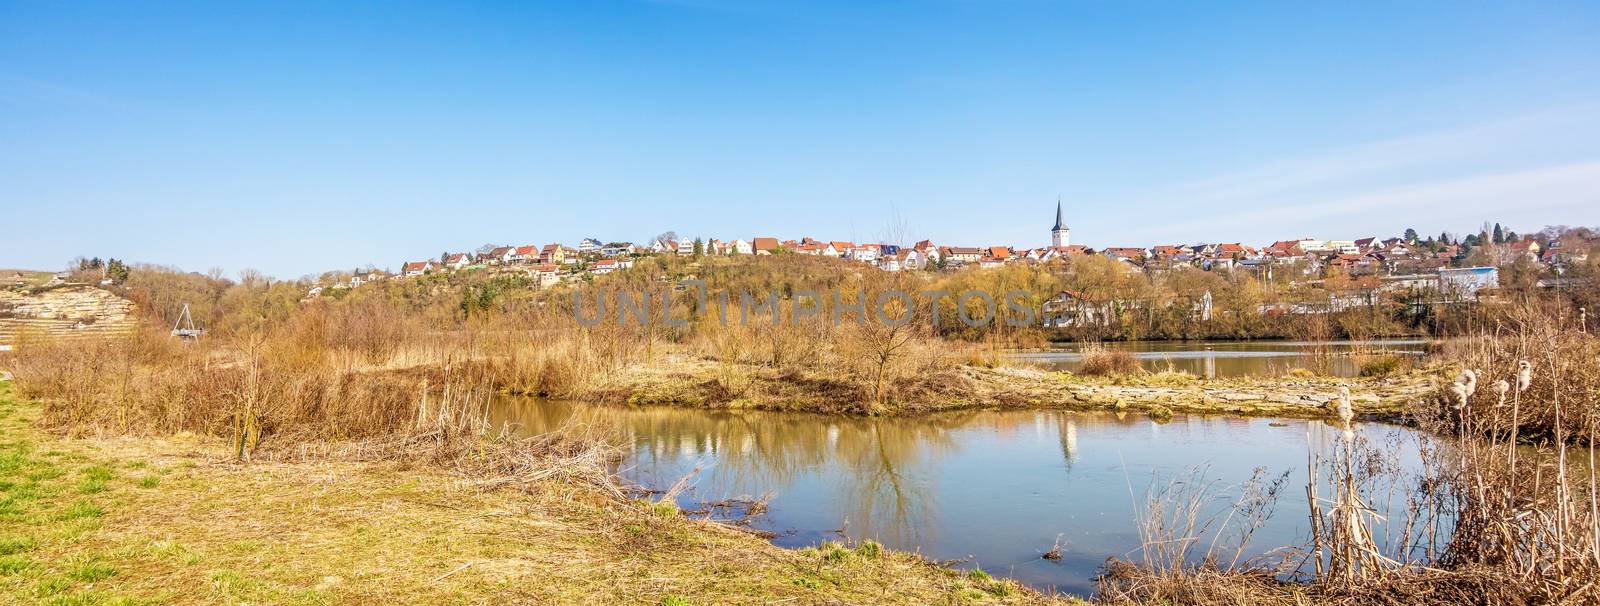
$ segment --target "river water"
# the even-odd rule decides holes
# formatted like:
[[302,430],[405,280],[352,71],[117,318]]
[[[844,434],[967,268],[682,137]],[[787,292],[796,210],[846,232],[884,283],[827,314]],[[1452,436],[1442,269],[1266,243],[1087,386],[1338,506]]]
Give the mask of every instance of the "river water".
[[[1213,484],[1216,497],[1207,500],[1206,512],[1226,512],[1235,488],[1259,467],[1272,476],[1289,473],[1277,500],[1277,513],[1256,532],[1244,551],[1248,557],[1307,539],[1306,490],[1308,451],[1329,453],[1342,432],[1320,421],[1179,416],[1162,425],[1139,415],[1053,411],[973,411],[904,418],[863,418],[775,412],[607,406],[511,397],[497,401],[493,419],[528,435],[582,423],[613,427],[627,444],[628,454],[618,471],[627,479],[646,488],[663,489],[696,469],[690,489],[677,498],[683,510],[699,509],[706,502],[771,495],[769,511],[753,520],[753,527],[777,532],[774,543],[792,548],[826,541],[872,539],[937,560],[958,560],[1042,589],[1091,594],[1094,576],[1108,556],[1138,558],[1140,541],[1133,508],[1144,506],[1147,489],[1198,473]],[[1393,452],[1386,458],[1402,472],[1418,468],[1416,435],[1403,427],[1360,423],[1354,433]],[[1237,539],[1224,535],[1217,549],[1231,559]],[[1059,538],[1063,546],[1061,560],[1041,559]]]
[[[1427,352],[1428,341],[1395,339],[1364,341],[1146,341],[1108,342],[1094,345],[1108,349],[1127,351],[1140,361],[1141,366],[1150,371],[1176,370],[1208,378],[1250,376],[1280,376],[1295,368],[1303,368],[1330,376],[1353,377],[1359,375],[1361,356],[1379,353],[1420,356]],[[1045,351],[1015,353],[1014,358],[1037,362],[1058,370],[1076,371],[1083,361],[1084,343],[1061,343]]]

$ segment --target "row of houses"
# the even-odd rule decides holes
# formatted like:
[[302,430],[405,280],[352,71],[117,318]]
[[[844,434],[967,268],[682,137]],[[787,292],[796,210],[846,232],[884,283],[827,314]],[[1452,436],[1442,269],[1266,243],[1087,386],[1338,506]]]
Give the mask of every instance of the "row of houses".
[[[1290,271],[1305,279],[1317,279],[1337,270],[1352,276],[1372,275],[1383,276],[1432,275],[1462,263],[1468,249],[1456,244],[1420,243],[1414,240],[1367,238],[1349,240],[1283,239],[1261,248],[1242,243],[1163,244],[1150,247],[1112,246],[1098,250],[1070,243],[1059,204],[1055,224],[1051,229],[1051,246],[1037,248],[946,246],[923,240],[910,245],[827,240],[806,237],[796,240],[767,236],[733,240],[663,237],[642,246],[627,242],[603,243],[595,238],[583,238],[575,248],[558,243],[494,247],[480,254],[450,253],[437,260],[406,262],[400,276],[413,277],[436,271],[451,271],[494,266],[517,268],[539,277],[541,283],[581,274],[605,274],[630,267],[636,257],[647,255],[703,255],[712,256],[802,254],[853,260],[890,271],[972,267],[993,268],[1013,264],[1042,264],[1077,255],[1103,255],[1148,272],[1197,268],[1207,270],[1253,270],[1270,279],[1275,272]],[[1504,264],[1523,259],[1554,265],[1584,260],[1589,243],[1539,242],[1529,237],[1478,248],[1493,253],[1486,263]]]
[[[1206,269],[1250,269],[1266,274],[1287,269],[1311,278],[1320,277],[1335,269],[1352,276],[1373,275],[1379,276],[1428,274],[1457,265],[1465,258],[1467,249],[1459,244],[1427,245],[1398,238],[1363,238],[1351,240],[1294,239],[1277,241],[1260,249],[1243,243],[1223,243],[1158,245],[1150,248],[1126,247],[1108,247],[1097,252],[1143,269],[1157,271],[1190,267]],[[1488,264],[1505,265],[1521,260],[1550,264],[1582,261],[1586,256],[1586,247],[1552,242],[1548,247],[1531,238],[1480,247],[1487,255],[1481,261]]]

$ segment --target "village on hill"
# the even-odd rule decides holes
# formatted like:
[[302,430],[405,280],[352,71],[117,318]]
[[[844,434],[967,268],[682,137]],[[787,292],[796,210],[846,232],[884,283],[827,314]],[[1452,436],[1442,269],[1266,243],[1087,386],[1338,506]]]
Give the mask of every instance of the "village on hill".
[[[1586,230],[1549,229],[1536,235],[1518,235],[1497,225],[1459,239],[1447,233],[1424,237],[1409,229],[1400,236],[1345,239],[1293,238],[1256,246],[1235,241],[1094,248],[1073,244],[1059,203],[1047,246],[1019,247],[1005,245],[975,246],[937,243],[926,239],[909,244],[763,236],[729,239],[679,237],[670,231],[644,244],[585,238],[572,247],[564,243],[516,245],[486,245],[475,251],[445,253],[436,258],[404,262],[399,273],[373,268],[347,273],[328,274],[307,293],[314,298],[328,289],[356,288],[376,280],[412,278],[440,272],[503,271],[523,272],[539,287],[627,270],[641,257],[658,256],[713,257],[809,255],[850,260],[888,272],[990,269],[1013,265],[1043,265],[1089,255],[1103,256],[1150,275],[1173,271],[1242,272],[1264,280],[1320,281],[1335,275],[1366,280],[1378,288],[1449,287],[1468,295],[1499,285],[1499,268],[1521,262],[1559,273],[1564,266],[1584,261],[1596,236]],[[1558,280],[1543,280],[1540,285],[1555,285]]]

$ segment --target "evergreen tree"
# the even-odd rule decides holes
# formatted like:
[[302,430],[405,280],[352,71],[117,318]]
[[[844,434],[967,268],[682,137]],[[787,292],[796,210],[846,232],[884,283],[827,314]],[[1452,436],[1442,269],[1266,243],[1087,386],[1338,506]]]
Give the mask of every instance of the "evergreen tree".
[[1439,242],[1443,245],[1447,245],[1451,244],[1451,238],[1449,232],[1441,232],[1439,239]]
[[1498,222],[1493,225],[1493,243],[1500,244],[1505,242],[1508,240],[1506,237],[1501,225]]
[[1403,240],[1408,243],[1413,243],[1417,242],[1419,236],[1415,229],[1411,228],[1407,228],[1404,233]]
[[129,269],[124,263],[119,260],[112,258],[106,263],[106,277],[116,283],[121,283],[126,281],[130,273]]
[[704,244],[701,238],[697,237],[694,241],[693,246],[693,256],[698,259],[704,255]]

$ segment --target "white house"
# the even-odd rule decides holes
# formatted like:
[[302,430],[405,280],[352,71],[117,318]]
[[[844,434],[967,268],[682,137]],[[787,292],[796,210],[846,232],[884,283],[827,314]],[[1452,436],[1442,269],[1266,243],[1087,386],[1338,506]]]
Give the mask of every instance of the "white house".
[[598,240],[594,238],[585,238],[580,241],[577,251],[581,254],[590,254],[599,252],[602,247],[602,243]]
[[900,252],[902,270],[921,270],[926,268],[929,263],[934,262],[930,257],[927,251],[913,249],[908,251],[904,251]]
[[630,255],[638,252],[639,248],[631,243],[621,242],[606,246],[601,249],[601,253],[605,256],[612,257],[618,257]]
[[503,264],[511,262],[513,256],[517,247],[505,246],[501,246],[493,249],[483,257],[483,261],[492,264]]
[[538,281],[539,286],[543,287],[555,284],[560,281],[560,269],[558,265],[552,264],[538,264],[529,268],[530,276]]
[[517,246],[514,250],[507,258],[507,262],[518,263],[532,263],[538,261],[540,254],[540,247],[536,245]]
[[1498,288],[1498,268],[1492,267],[1470,267],[1468,268],[1442,268],[1438,269],[1440,289],[1445,292],[1462,296],[1476,296],[1479,290]]
[[453,270],[458,270],[464,268],[472,263],[471,259],[467,253],[454,253],[446,256],[443,263],[444,267]]
[[752,254],[752,247],[750,242],[742,239],[736,239],[730,243],[729,252],[731,254],[740,254],[747,255]]
[[869,263],[874,263],[879,259],[881,250],[878,244],[863,244],[856,247],[850,251],[848,258]]
[[420,276],[434,269],[435,265],[431,260],[419,262],[407,262],[404,267],[403,271],[403,275],[409,277]]

